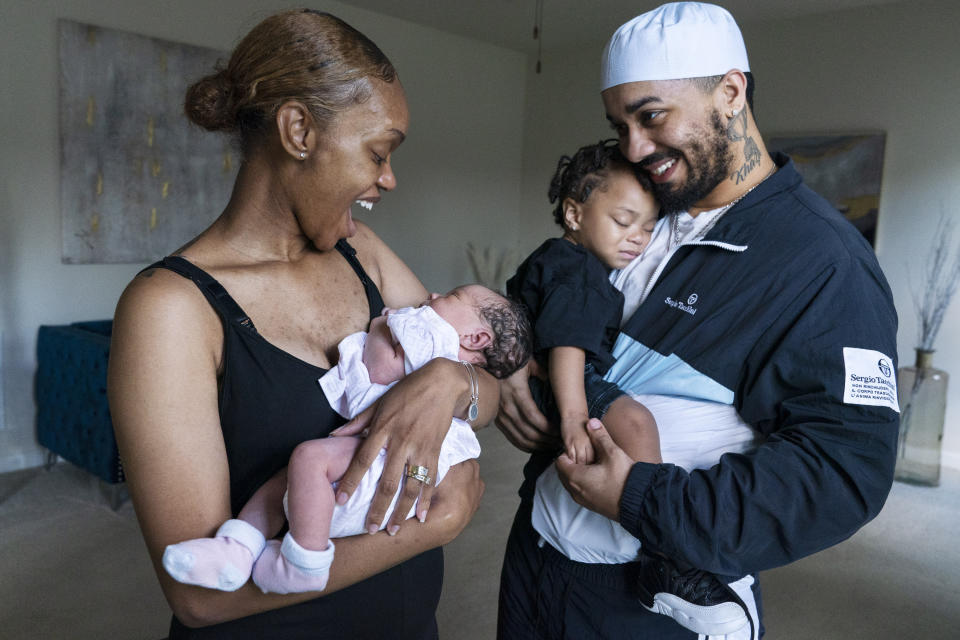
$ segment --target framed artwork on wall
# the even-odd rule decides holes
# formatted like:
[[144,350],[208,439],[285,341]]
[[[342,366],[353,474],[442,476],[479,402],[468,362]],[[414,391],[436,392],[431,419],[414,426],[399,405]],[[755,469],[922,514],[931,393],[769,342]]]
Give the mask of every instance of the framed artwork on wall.
[[766,142],[769,151],[780,151],[792,157],[796,167],[807,185],[830,202],[861,232],[871,245],[875,246],[881,189],[885,136],[883,132],[845,134],[783,135],[771,136]]
[[202,231],[217,217],[229,199],[238,163],[229,139],[212,135],[189,123],[182,109],[187,85],[212,72],[223,52],[65,20],[58,20],[59,63],[60,183],[63,263],[147,263],[172,252]]

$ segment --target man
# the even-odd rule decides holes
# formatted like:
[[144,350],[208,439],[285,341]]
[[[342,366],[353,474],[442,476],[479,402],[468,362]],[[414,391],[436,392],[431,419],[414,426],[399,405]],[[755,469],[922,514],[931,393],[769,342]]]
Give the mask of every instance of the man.
[[[542,452],[532,455],[504,562],[500,601],[499,637],[697,638],[668,617],[650,614],[637,603],[664,610],[648,598],[676,592],[688,569],[726,576],[751,613],[751,626],[728,638],[763,636],[756,572],[783,565],[845,540],[879,512],[891,487],[899,417],[896,396],[896,316],[890,292],[870,246],[829,204],[806,187],[788,157],[768,155],[752,114],[752,79],[742,36],[731,15],[719,7],[698,3],[671,3],[635,18],[616,31],[603,55],[602,99],[625,156],[650,177],[664,214],[644,255],[614,277],[627,302],[614,365],[606,377],[649,405],[660,427],[664,464],[633,463],[595,420],[590,431],[597,458],[593,465],[577,465],[563,455],[556,462],[561,479],[576,502],[619,524],[641,543],[641,562],[615,566],[575,563],[553,549],[529,525],[535,479],[549,462]],[[534,453],[552,445],[555,433],[528,397],[524,374],[504,383],[498,425],[515,446]],[[759,437],[755,446],[743,446],[743,440],[717,441],[715,426],[739,421]],[[670,464],[671,440],[699,442],[707,454],[681,465]],[[694,593],[675,603],[712,605]],[[584,544],[596,533],[586,530]]]

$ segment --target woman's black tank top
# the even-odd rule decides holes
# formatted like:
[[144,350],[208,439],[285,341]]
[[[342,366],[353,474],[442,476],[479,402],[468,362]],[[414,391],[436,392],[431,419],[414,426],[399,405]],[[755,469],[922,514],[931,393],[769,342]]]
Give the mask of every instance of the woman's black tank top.
[[[223,371],[219,386],[219,411],[229,468],[232,513],[236,515],[255,490],[285,465],[295,446],[303,441],[323,437],[345,421],[329,405],[317,381],[327,370],[305,362],[271,344],[259,334],[251,320],[217,280],[182,257],[167,257],[148,268],[166,268],[194,282],[220,317],[224,328]],[[439,599],[443,570],[442,551],[435,549],[349,588],[311,601],[210,627],[190,630],[173,617],[169,640],[185,639],[348,638],[436,638],[434,613]],[[359,276],[366,293],[371,319],[379,315],[384,305],[380,292],[358,262],[353,248],[343,239],[335,246]],[[394,630],[382,625],[398,625]]]

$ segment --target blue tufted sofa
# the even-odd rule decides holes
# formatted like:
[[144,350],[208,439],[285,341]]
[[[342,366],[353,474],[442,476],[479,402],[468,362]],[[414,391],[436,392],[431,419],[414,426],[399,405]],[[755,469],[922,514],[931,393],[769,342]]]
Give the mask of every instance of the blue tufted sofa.
[[106,394],[106,375],[112,328],[111,319],[54,326],[41,326],[38,333],[37,350],[38,369],[35,380],[35,393],[37,408],[37,437],[40,445],[111,484],[123,483],[124,475],[114,435]]

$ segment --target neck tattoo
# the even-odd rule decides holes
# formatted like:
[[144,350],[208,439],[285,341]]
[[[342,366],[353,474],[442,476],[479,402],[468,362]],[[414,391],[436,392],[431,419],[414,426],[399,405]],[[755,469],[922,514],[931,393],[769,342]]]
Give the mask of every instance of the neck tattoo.
[[[718,208],[719,210],[710,223],[697,233],[696,239],[704,237],[712,228],[722,215],[738,203],[778,170],[775,164],[774,166],[763,179],[756,184],[752,186],[729,203]],[[672,221],[672,236],[670,244],[671,249],[680,245],[681,241],[679,222],[679,217],[680,213],[674,213]]]

